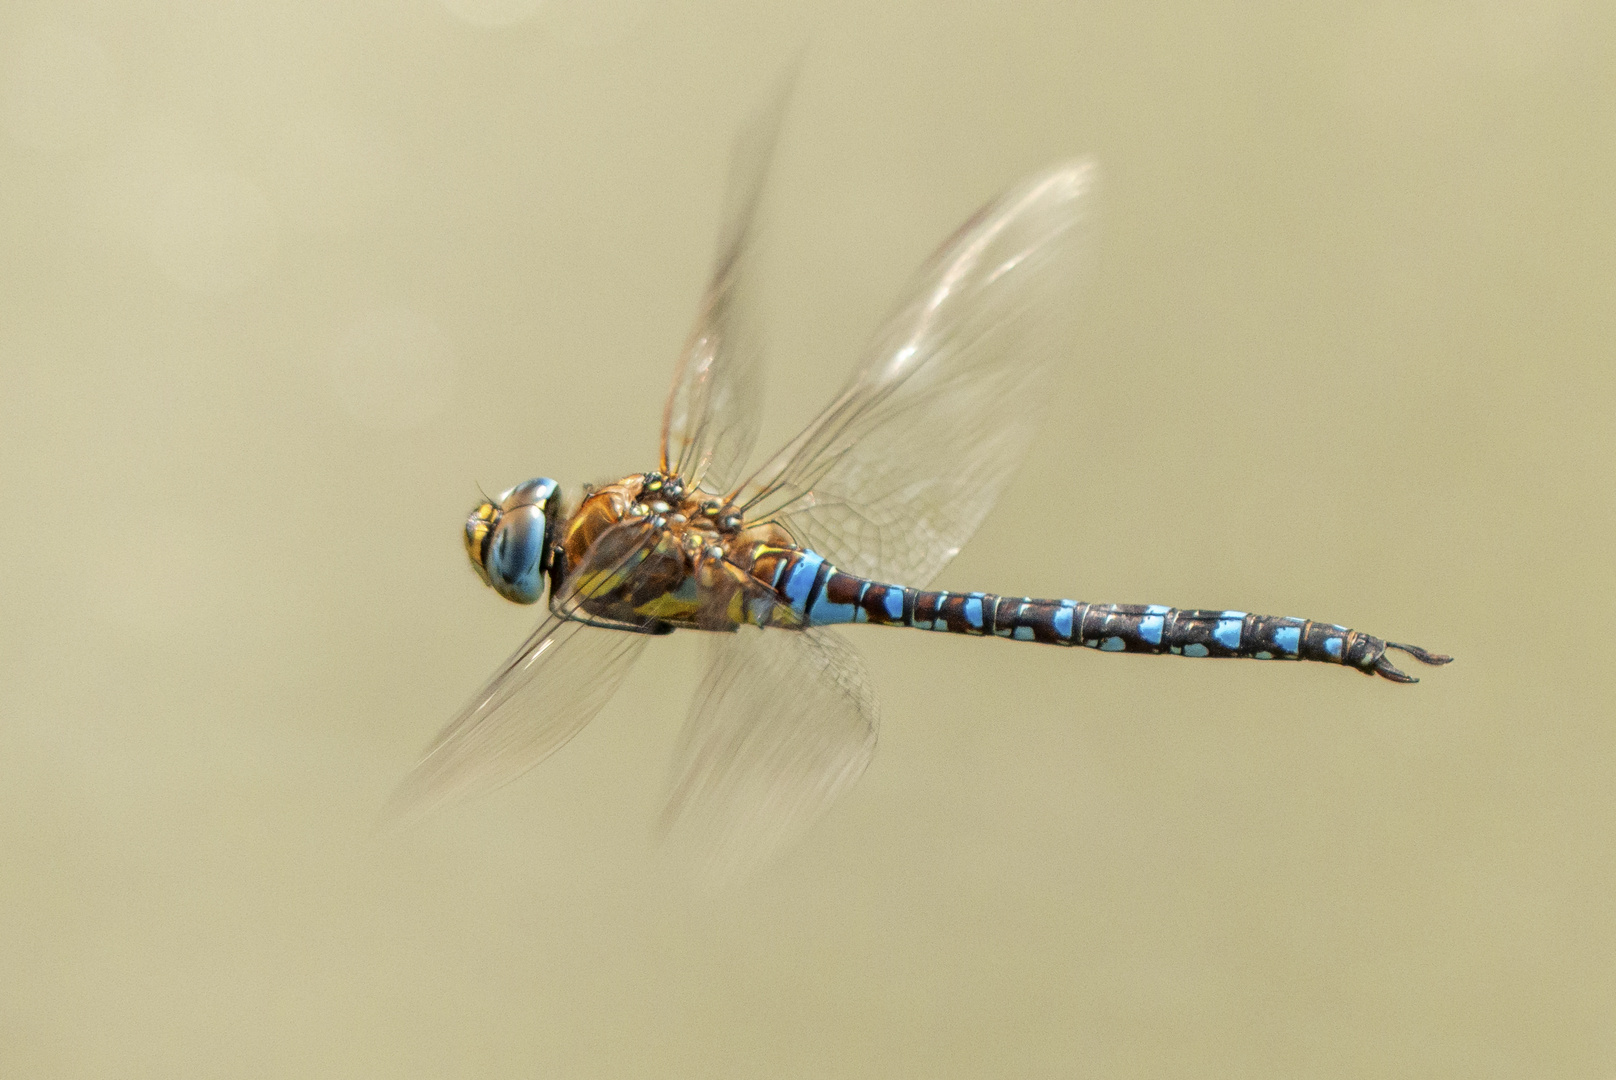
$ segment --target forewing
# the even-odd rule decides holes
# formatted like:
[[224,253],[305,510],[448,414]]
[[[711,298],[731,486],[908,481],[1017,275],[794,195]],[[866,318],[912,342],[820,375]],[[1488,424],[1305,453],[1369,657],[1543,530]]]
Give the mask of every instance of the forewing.
[[708,869],[723,877],[757,867],[807,829],[863,773],[873,755],[877,736],[877,708],[859,654],[832,630],[791,631],[743,626],[736,633],[707,635],[705,671],[680,738],[662,823],[670,839],[693,850]]
[[781,118],[793,84],[790,76],[781,82],[770,104],[751,119],[733,146],[716,263],[691,336],[681,357],[665,407],[662,438],[662,468],[715,492],[727,491],[736,482],[755,441],[761,401],[761,339],[752,291],[755,221]]
[[1072,161],[1038,172],[980,210],[929,260],[872,344],[867,357],[832,404],[750,480],[739,496],[748,519],[774,519],[844,571],[880,580],[922,585],[929,582],[974,532],[1018,467],[1043,417],[1050,366],[1066,353],[1094,169],[1088,161]]
[[[623,585],[622,568],[634,566],[650,539],[647,529],[647,541],[634,545],[609,532],[588,551],[569,581],[586,583],[563,588],[550,614],[445,728],[391,798],[383,816],[384,823],[402,824],[414,821],[443,806],[481,796],[521,776],[577,734],[606,704],[648,640],[646,634],[591,626],[567,616],[581,600]],[[644,528],[637,522],[616,526],[617,530]]]

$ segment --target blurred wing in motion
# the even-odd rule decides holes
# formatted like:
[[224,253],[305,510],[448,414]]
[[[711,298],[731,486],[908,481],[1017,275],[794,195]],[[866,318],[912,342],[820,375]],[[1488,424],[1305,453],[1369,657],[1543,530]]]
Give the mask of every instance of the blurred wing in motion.
[[781,81],[770,104],[751,119],[734,144],[715,266],[693,332],[679,363],[664,411],[660,468],[716,493],[728,491],[736,482],[755,441],[761,402],[761,335],[758,331],[754,300],[748,293],[754,274],[755,212],[761,197],[778,130],[794,81],[794,71]]
[[662,824],[665,836],[694,853],[707,869],[722,878],[756,868],[808,828],[864,771],[875,750],[878,715],[861,658],[838,634],[824,629],[796,631],[742,627],[736,633],[706,635],[705,671],[680,738]]
[[1049,367],[1064,354],[1094,175],[1092,163],[1073,160],[1037,173],[976,213],[928,262],[876,338],[867,357],[832,404],[749,481],[735,499],[749,520],[775,520],[845,572],[882,581],[924,587],[974,533],[1018,467],[1042,419]]
[[[441,733],[415,768],[394,792],[382,816],[384,824],[409,824],[442,807],[484,795],[518,778],[576,735],[605,705],[646,644],[646,633],[601,628],[567,617],[579,602],[621,586],[651,542],[643,521],[618,524],[592,546],[568,581],[586,583],[564,588],[551,613]],[[625,550],[624,535],[613,535],[629,529],[645,531],[647,538]]]

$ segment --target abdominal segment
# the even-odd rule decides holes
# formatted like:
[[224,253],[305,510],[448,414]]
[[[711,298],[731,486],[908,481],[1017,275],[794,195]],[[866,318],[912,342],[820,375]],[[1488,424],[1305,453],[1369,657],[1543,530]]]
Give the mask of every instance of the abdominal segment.
[[772,582],[783,605],[802,626],[862,622],[1120,652],[1179,655],[1193,657],[1304,660],[1348,666],[1396,681],[1412,681],[1385,658],[1387,648],[1400,648],[1426,663],[1445,663],[1448,659],[1415,647],[1395,644],[1343,626],[1299,618],[1261,615],[1238,610],[1182,610],[1163,605],[1096,604],[1064,599],[1009,598],[982,592],[954,593],[878,583],[840,572],[813,551],[781,551],[772,562]]

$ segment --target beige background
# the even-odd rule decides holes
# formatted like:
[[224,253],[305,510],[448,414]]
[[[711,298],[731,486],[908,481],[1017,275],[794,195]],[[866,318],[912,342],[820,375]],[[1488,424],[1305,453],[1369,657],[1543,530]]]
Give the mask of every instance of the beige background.
[[[1610,656],[1616,527],[1611,350],[1616,188],[1616,8],[1589,0],[1262,4],[852,3],[805,8],[650,0],[274,0],[246,3],[20,0],[0,12],[0,1075],[7,1077],[1608,1077],[1616,1075],[1616,688]],[[863,783],[800,848],[757,880],[711,896],[689,891],[650,842],[664,769],[694,678],[695,642],[661,641],[586,734],[520,784],[397,838],[369,838],[377,808],[432,734],[532,622],[475,583],[459,544],[474,493],[544,473],[574,485],[650,466],[662,392],[707,269],[729,137],[803,40],[809,43],[770,194],[771,434],[781,439],[829,394],[915,262],[976,203],[1031,168],[1078,151],[1097,156],[1106,180],[1081,343],[1055,387],[1061,418],[942,586],[1311,615],[1455,653],[1460,661],[1409,688],[1322,667],[1139,659],[866,629],[858,634],[886,708],[881,749]]]

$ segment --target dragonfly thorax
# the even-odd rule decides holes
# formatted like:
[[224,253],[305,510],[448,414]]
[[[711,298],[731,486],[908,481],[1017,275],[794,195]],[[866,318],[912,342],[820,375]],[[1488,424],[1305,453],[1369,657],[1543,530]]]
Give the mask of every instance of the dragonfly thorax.
[[791,544],[789,535],[773,522],[747,523],[738,506],[677,477],[654,471],[630,476],[590,489],[576,510],[560,525],[554,547],[552,578],[561,582],[559,596],[575,598],[576,606],[594,619],[613,624],[729,631],[744,623],[763,625],[779,605],[771,583],[752,574],[759,549]]
[[485,500],[475,507],[466,521],[464,538],[468,555],[481,579],[505,598],[517,603],[532,604],[543,594],[545,572],[549,568],[552,525],[558,511],[557,482],[548,478],[536,478],[506,491],[495,500]]
[[[742,519],[736,508],[704,491],[690,487],[678,476],[669,477],[654,471],[639,477],[638,493],[627,509],[628,516],[647,519],[654,529],[676,532],[680,544],[691,552],[721,559],[723,547],[742,529]],[[635,478],[626,478],[623,483],[631,488]]]

